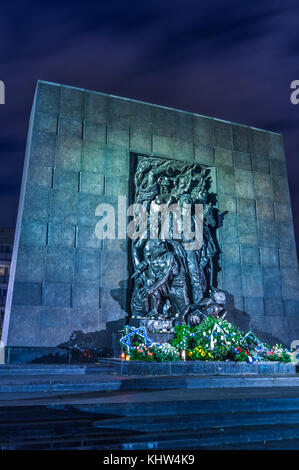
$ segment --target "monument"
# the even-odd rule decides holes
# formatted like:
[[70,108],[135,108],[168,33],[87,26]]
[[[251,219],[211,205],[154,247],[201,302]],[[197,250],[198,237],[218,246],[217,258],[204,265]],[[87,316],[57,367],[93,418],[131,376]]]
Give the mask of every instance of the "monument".
[[[65,348],[70,344],[83,348],[97,348],[112,352],[114,335],[128,321],[146,322],[148,329],[155,323],[170,331],[176,322],[196,324],[205,313],[224,315],[245,331],[251,329],[262,339],[272,344],[279,342],[287,346],[299,336],[299,277],[283,141],[279,134],[200,115],[81,89],[40,81],[37,85],[30,121],[11,272],[2,338],[11,359],[29,354],[30,358],[47,355],[51,350]],[[170,208],[174,203],[183,210],[191,209],[191,231],[202,228],[202,244],[196,249],[186,249],[190,239],[180,232],[180,238],[174,236],[175,216],[170,220],[169,237],[130,238],[122,220],[132,220],[133,213],[125,214],[132,203],[158,211],[163,207]],[[97,225],[105,216],[98,207],[115,208],[115,226],[106,238],[97,236]],[[203,209],[201,218],[193,211],[196,204]]]

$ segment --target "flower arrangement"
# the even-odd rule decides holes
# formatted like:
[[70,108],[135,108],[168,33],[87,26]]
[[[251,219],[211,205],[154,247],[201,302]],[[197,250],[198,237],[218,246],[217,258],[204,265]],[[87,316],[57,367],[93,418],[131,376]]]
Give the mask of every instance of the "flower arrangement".
[[[225,320],[215,317],[209,316],[200,325],[192,327],[185,325],[175,327],[175,336],[170,343],[155,343],[149,339],[145,331],[140,333],[140,328],[136,329],[136,335],[132,327],[126,327],[125,331],[126,335],[120,340],[124,348],[123,358],[135,360],[158,362],[175,361],[179,360],[183,357],[184,360],[216,361],[223,361],[227,360],[236,361],[246,361],[250,363],[257,361],[268,361],[291,362],[293,358],[291,353],[280,345],[271,347],[261,342],[251,330],[246,334],[234,325]],[[131,328],[130,333],[128,328]]]

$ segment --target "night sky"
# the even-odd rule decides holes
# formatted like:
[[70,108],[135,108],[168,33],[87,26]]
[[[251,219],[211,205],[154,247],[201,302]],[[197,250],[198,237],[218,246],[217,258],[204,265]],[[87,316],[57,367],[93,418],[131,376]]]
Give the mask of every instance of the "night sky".
[[1,161],[0,184],[0,226],[13,226],[16,218],[29,116],[37,80],[41,79],[163,105],[283,133],[285,141],[288,171],[296,234],[299,243],[299,170],[298,151],[299,105],[292,105],[290,99],[290,85],[293,80],[299,80],[299,0],[234,0],[145,0],[99,0],[95,2],[29,2],[2,2],[0,14],[0,79],[6,84],[6,104],[0,106],[0,139]]

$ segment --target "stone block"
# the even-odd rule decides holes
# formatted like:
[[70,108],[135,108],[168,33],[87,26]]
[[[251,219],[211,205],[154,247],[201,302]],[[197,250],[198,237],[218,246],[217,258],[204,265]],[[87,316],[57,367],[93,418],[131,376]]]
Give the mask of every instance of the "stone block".
[[278,176],[273,176],[272,181],[273,179],[273,186],[274,200],[280,203],[290,203],[290,197],[289,193],[288,180],[286,177]]
[[170,138],[175,138],[175,118],[174,113],[170,110],[158,107],[153,107],[153,130],[154,136],[162,136]]
[[251,297],[263,297],[262,271],[260,266],[248,265],[242,265],[242,282],[243,292],[244,296]]
[[40,305],[41,303],[42,283],[26,282],[15,282],[13,292],[13,305]]
[[193,122],[192,115],[188,113],[183,112],[179,112],[174,114],[174,157],[181,158],[185,156],[190,159],[193,154]]
[[238,243],[239,239],[238,235],[237,220],[236,214],[232,213],[229,213],[224,216],[223,225],[219,230],[221,234],[221,239],[226,242],[229,241],[232,243]]
[[105,151],[105,175],[110,176],[120,176],[129,177],[129,157],[127,149],[115,148],[109,148],[107,147]]
[[53,183],[54,181],[54,188],[57,189],[70,191],[74,192],[78,192],[79,186],[79,174],[78,172],[70,171],[66,171],[59,169],[55,169],[54,174]]
[[255,196],[254,188],[253,183],[253,177],[252,172],[236,168],[235,171],[235,175],[236,193],[239,197],[244,198],[248,198],[253,199]]
[[56,146],[56,142],[57,136],[45,133],[35,132],[32,137],[30,153],[30,166],[36,165],[43,166],[54,166],[55,158]]
[[151,152],[152,148],[152,107],[148,105],[137,103],[132,103],[132,113],[130,133],[130,148],[138,149],[146,151]]
[[106,124],[108,120],[108,99],[107,95],[105,95],[98,93],[90,92],[86,92],[85,103],[86,108],[85,113],[86,121],[98,124]]
[[131,149],[135,149],[139,151],[151,152],[152,150],[152,134],[151,125],[148,125],[146,129],[146,127],[141,128],[131,128],[130,133],[130,147]]
[[32,165],[31,166],[31,162],[29,163],[28,174],[28,178],[27,180],[29,185],[45,187],[50,188],[52,187],[53,172],[53,168],[51,167],[41,166],[36,164]]
[[269,220],[266,224],[264,221],[259,221],[258,224],[258,233],[260,244],[263,246],[273,247],[277,247],[278,245],[278,235],[277,228],[275,222]]
[[245,216],[249,218],[255,219],[256,217],[255,201],[252,199],[240,198],[239,197],[237,201],[238,203],[238,213],[243,216]]
[[109,97],[108,102],[108,108],[109,124],[116,124],[124,128],[129,128],[131,121],[131,101],[119,98]]
[[129,187],[129,183],[128,178],[114,177],[108,177],[108,175],[105,179],[105,194],[108,196],[126,196],[128,195]]
[[178,138],[173,139],[173,158],[180,160],[186,161],[187,160],[193,161],[194,159],[194,154],[195,152],[193,147],[192,140],[186,140]]
[[83,141],[82,156],[81,167],[82,171],[93,172],[99,173],[103,175],[105,166],[105,147],[98,146],[96,143]]
[[47,306],[60,307],[71,307],[71,285],[67,283],[60,283],[56,282],[50,283],[47,282],[43,284],[43,304]]
[[248,153],[252,152],[252,133],[250,128],[246,126],[235,125],[233,124],[232,126],[234,150],[240,152],[244,152]]
[[277,316],[279,317],[284,316],[284,306],[282,300],[275,298],[266,298],[264,299],[265,307],[265,315],[270,316]]
[[237,296],[235,295],[233,299],[233,304],[235,309],[239,310],[240,312],[244,312],[244,297],[242,296]]
[[215,164],[214,163],[214,148],[210,146],[201,144],[197,144],[194,149],[194,155],[195,161],[201,163],[211,165]]
[[242,264],[259,264],[260,262],[260,257],[259,250],[257,247],[253,246],[246,246],[242,245],[241,248],[241,256]]
[[262,247],[260,248],[261,254],[261,261],[262,265],[267,266],[277,266],[279,265],[278,252],[277,248],[271,247]]
[[66,224],[70,224],[75,225],[77,221],[77,204],[78,194],[71,190],[57,189],[53,189],[52,194],[51,210],[50,221],[53,223]]
[[254,154],[260,155],[264,155],[264,156],[268,155],[269,138],[269,134],[267,132],[260,130],[256,129],[252,129],[252,141],[253,147],[252,149]]
[[68,136],[76,138],[82,139],[83,135],[83,121],[79,119],[72,119],[61,117],[60,116],[59,121],[58,134],[62,136]]
[[268,151],[270,159],[274,159],[278,160],[285,161],[285,155],[282,135],[278,134],[270,133],[268,136],[268,147],[269,145]]
[[222,121],[219,121],[215,119],[214,122],[214,144],[215,146],[225,148],[232,149],[233,145],[232,140],[232,127],[230,123]]
[[58,136],[57,150],[56,157],[56,167],[61,169],[68,170],[80,171],[81,161],[82,145],[82,141],[81,139],[65,136]]
[[70,330],[71,334],[76,331],[80,331],[82,333],[95,332],[99,333],[100,328],[99,319],[99,309],[95,307],[84,305],[77,308],[73,307],[70,314]]
[[172,138],[165,136],[155,135],[154,133],[153,138],[153,143],[152,147],[154,152],[156,156],[170,157],[173,156],[174,150],[174,138]]
[[78,119],[83,120],[84,115],[85,95],[84,90],[76,89],[75,88],[62,86],[60,96],[60,115]]
[[281,268],[281,274],[282,292],[282,296],[286,299],[292,299],[299,300],[299,278],[298,269],[294,268]]
[[127,240],[123,239],[111,239],[105,238],[103,241],[103,250],[110,251],[117,251],[126,252],[126,251],[128,248],[128,244]]
[[220,212],[228,211],[229,212],[236,212],[236,199],[235,197],[221,194],[218,198],[218,205]]
[[245,313],[250,315],[250,317],[255,316],[260,316],[264,315],[264,302],[262,297],[244,297],[244,309]]
[[31,246],[23,245],[19,246],[15,280],[17,281],[34,282],[42,282],[45,277],[45,261],[46,247],[40,246]]
[[66,342],[70,339],[70,309],[61,307],[57,308],[44,306],[44,307],[40,309],[40,346],[58,346]]
[[292,221],[286,221],[282,222],[280,221],[276,223],[278,238],[279,247],[291,250],[294,249],[295,245],[295,238],[293,225]]
[[222,245],[222,252],[223,258],[226,262],[235,264],[236,263],[240,263],[240,252],[239,245],[237,244],[225,243],[223,244]]
[[101,289],[100,296],[101,294],[100,301],[102,316],[102,321],[109,323],[125,318],[126,314],[126,289],[121,288],[114,287],[116,288],[105,288]]
[[267,156],[257,155],[253,155],[253,160],[252,162],[253,166],[253,170],[257,172],[268,173],[269,173],[270,170],[269,165],[269,160]]
[[49,282],[63,282],[70,283],[73,281],[74,271],[75,249],[71,247],[61,246],[48,246],[47,254],[46,259],[46,280]]
[[129,146],[130,141],[129,126],[125,126],[121,123],[116,123],[112,124],[112,123],[107,125],[107,143],[112,146],[117,146],[121,147],[128,148]]
[[268,174],[256,172],[257,173],[253,173],[254,177],[254,185],[256,197],[264,200],[265,199],[273,199],[273,191],[271,179],[270,175]]
[[100,250],[92,249],[85,249],[78,248],[76,251],[75,276],[75,282],[80,284],[81,283],[85,284],[85,283],[96,286],[99,286],[101,281],[101,255]]
[[[97,220],[95,213],[97,207],[100,204],[107,202],[111,203],[113,201],[108,201],[102,196],[91,194],[83,193],[79,193],[78,198],[78,206],[77,210],[78,222],[79,225],[85,225],[90,226],[94,224],[95,227]],[[117,210],[117,206],[115,204],[115,210]]]
[[242,291],[241,270],[240,265],[236,264],[234,264],[224,263],[223,268],[223,288],[230,294],[242,295]]
[[76,227],[77,226],[69,224],[49,223],[48,240],[48,245],[75,247]]
[[49,217],[50,203],[50,189],[45,187],[27,186],[25,195],[23,215],[24,218],[37,219],[37,220],[47,222]]
[[240,215],[239,218],[239,233],[240,243],[244,244],[245,245],[257,245],[258,243],[258,238],[257,227],[255,219],[251,217]]
[[194,115],[193,117],[194,139],[194,143],[195,147],[199,145],[213,145],[213,120],[209,118]]
[[123,283],[127,278],[126,272],[127,262],[127,258],[125,254],[121,252],[117,251],[103,251],[102,256],[102,267],[103,287],[108,287],[112,288],[117,287],[117,288],[124,287],[121,283]]
[[34,133],[44,133],[48,134],[55,135],[57,134],[58,124],[57,114],[51,114],[47,113],[37,112],[35,115],[34,123],[33,125],[33,129]]
[[98,309],[100,304],[100,297],[99,299],[100,292],[100,288],[96,286],[82,285],[78,284],[74,284],[72,288],[72,303],[73,307],[90,307],[94,309]]
[[299,314],[299,300],[290,300],[284,299],[284,306],[285,312],[287,317],[298,318]]
[[294,265],[294,259],[297,259],[295,246],[294,249],[289,250],[287,249],[279,249],[279,259],[280,265],[281,267],[292,268]]
[[93,225],[83,226],[85,225],[79,225],[77,235],[77,247],[80,248],[86,248],[101,249],[102,245],[102,240],[101,240],[96,237],[95,230],[95,224],[91,224]]
[[47,224],[45,223],[33,220],[29,220],[23,219],[21,228],[20,239],[20,244],[24,245],[39,246],[45,246],[47,242]]
[[260,219],[265,219],[274,220],[274,209],[273,202],[268,200],[258,199],[257,201],[256,199],[256,204],[257,218]]
[[92,122],[86,121],[84,122],[83,133],[83,137],[84,141],[98,145],[102,146],[106,144],[107,138],[107,128],[106,124],[96,124]]
[[59,112],[60,90],[60,86],[40,81],[39,80],[36,92],[36,99],[35,108],[36,112],[39,112],[55,114],[57,115]]
[[234,196],[235,194],[235,186],[234,169],[235,168],[226,166],[227,167],[221,167],[217,168],[217,179],[218,193],[221,194],[229,194]]
[[264,266],[263,269],[263,282],[264,296],[267,298],[281,298],[282,292],[281,288],[281,284],[280,271],[278,267],[268,267]]
[[233,154],[231,150],[229,149],[217,147],[215,147],[215,160],[216,166],[233,166]]
[[40,345],[39,339],[40,339],[40,306],[29,306],[13,305],[11,309],[9,334],[8,339],[8,343],[17,346],[24,346],[24,339],[25,337],[27,342],[32,347]]
[[103,195],[104,193],[104,176],[100,175],[96,173],[86,172],[82,172],[81,175],[81,180],[80,191],[84,193],[87,193],[97,195]]
[[277,202],[275,204],[274,202],[275,215],[275,219],[278,221],[283,221],[292,220],[292,213],[291,206],[287,204],[281,204]]
[[234,154],[235,166],[238,168],[249,171],[252,171],[252,157],[250,154],[243,152],[235,152]]
[[276,176],[282,176],[286,177],[287,175],[287,170],[286,166],[285,161],[273,160],[272,158],[270,161],[270,169],[272,174]]

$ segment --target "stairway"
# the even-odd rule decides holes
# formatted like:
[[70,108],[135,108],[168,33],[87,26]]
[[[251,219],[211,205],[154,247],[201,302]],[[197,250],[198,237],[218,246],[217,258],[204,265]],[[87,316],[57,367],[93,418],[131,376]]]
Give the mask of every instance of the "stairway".
[[71,400],[69,404],[57,403],[50,400],[44,405],[25,404],[14,406],[1,406],[0,411],[0,437],[1,449],[37,450],[42,449],[102,449],[107,450],[200,449],[299,449],[299,387],[280,388],[235,390],[234,396],[226,395],[223,390],[203,391],[198,389],[186,391],[181,390],[138,392],[117,392],[118,396],[112,395],[99,403],[96,397],[81,395],[81,401]]

